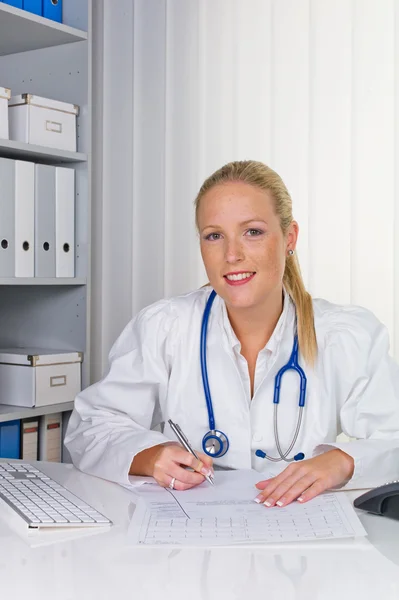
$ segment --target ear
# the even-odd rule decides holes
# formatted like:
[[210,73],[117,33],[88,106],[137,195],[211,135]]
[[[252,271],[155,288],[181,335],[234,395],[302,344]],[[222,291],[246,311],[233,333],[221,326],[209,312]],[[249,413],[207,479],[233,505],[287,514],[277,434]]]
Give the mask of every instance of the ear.
[[296,221],[292,221],[289,226],[286,235],[286,253],[287,255],[290,250],[295,251],[297,243],[299,232],[299,227],[297,222]]

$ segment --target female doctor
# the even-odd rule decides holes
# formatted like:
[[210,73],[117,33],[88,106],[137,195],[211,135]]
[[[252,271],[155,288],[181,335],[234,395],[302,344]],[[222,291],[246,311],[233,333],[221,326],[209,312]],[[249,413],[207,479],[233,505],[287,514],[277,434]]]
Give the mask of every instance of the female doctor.
[[[299,225],[293,220],[291,198],[281,178],[267,166],[253,160],[226,164],[203,183],[196,200],[196,218],[202,256],[210,284],[186,295],[159,301],[141,311],[126,327],[110,352],[110,370],[103,380],[82,391],[76,399],[65,442],[75,464],[80,470],[123,484],[134,482],[134,476],[152,476],[161,486],[184,490],[202,483],[214,464],[229,468],[252,468],[264,473],[255,501],[271,506],[283,506],[297,499],[304,503],[325,490],[350,483],[353,487],[373,486],[399,477],[399,368],[388,355],[388,332],[372,313],[360,307],[334,305],[324,300],[312,299],[305,290],[295,252]],[[177,422],[193,447],[198,450],[199,461],[178,444],[167,419]],[[336,438],[343,431],[351,440],[337,444]],[[165,422],[162,433],[153,428]]]

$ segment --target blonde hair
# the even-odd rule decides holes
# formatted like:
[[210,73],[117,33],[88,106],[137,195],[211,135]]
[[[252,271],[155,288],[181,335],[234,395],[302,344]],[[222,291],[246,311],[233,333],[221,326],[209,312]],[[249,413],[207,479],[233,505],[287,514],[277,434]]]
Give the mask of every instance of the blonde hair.
[[[269,167],[258,161],[234,161],[223,166],[206,179],[200,189],[195,201],[196,224],[198,229],[198,214],[200,202],[204,195],[215,186],[229,182],[240,181],[269,192],[273,198],[276,215],[278,216],[283,234],[285,235],[293,219],[292,212],[292,200],[288,191],[280,176]],[[287,256],[283,278],[283,285],[291,298],[296,308],[299,349],[308,364],[313,365],[317,355],[317,344],[314,323],[314,317],[312,300],[310,295],[305,288],[296,254]]]

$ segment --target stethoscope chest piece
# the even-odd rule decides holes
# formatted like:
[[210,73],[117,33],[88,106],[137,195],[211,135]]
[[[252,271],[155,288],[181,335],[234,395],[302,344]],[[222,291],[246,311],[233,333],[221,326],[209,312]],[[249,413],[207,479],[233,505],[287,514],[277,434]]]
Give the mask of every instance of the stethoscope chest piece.
[[214,429],[215,430],[208,431],[203,438],[202,443],[203,451],[208,455],[214,458],[222,457],[227,453],[229,446],[229,441],[226,435],[222,432]]

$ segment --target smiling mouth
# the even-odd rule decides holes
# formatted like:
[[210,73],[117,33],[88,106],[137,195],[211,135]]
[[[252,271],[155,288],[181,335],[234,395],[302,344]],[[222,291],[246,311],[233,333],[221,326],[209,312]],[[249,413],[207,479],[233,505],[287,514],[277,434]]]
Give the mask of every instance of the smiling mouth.
[[224,278],[229,285],[239,285],[244,284],[250,281],[254,277],[256,273],[255,272],[251,272],[247,272],[235,273],[224,275]]

